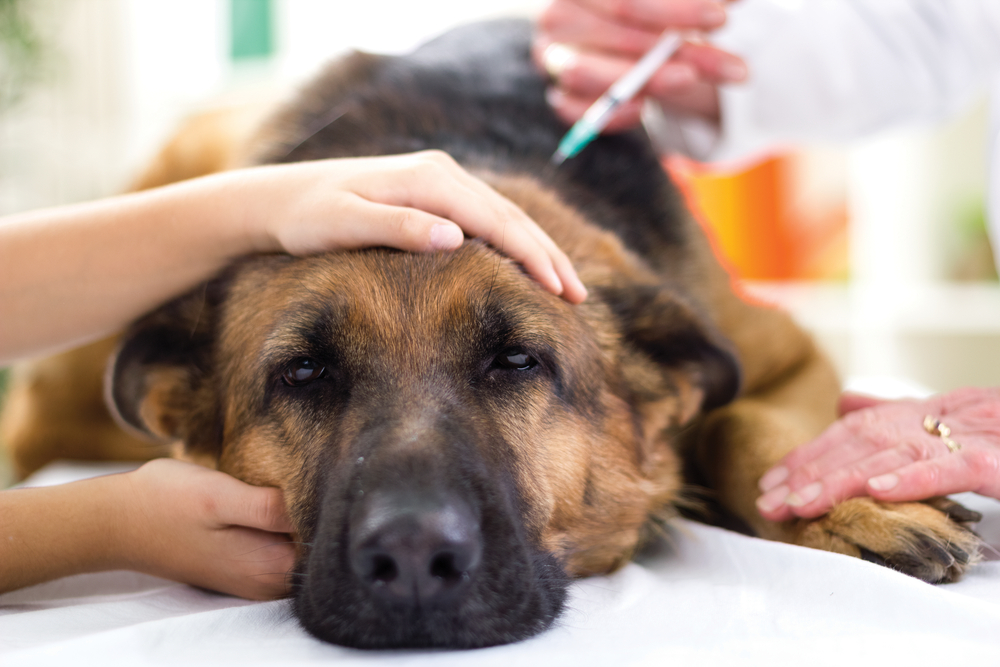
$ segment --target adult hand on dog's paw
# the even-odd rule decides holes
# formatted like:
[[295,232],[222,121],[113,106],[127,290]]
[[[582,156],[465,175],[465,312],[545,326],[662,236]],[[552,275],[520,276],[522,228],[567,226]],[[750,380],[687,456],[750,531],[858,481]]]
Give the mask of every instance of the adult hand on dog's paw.
[[[726,22],[725,3],[714,0],[653,0],[642,2],[619,0],[554,0],[541,14],[533,50],[534,60],[553,78],[554,86],[549,92],[549,100],[557,114],[568,123],[578,121],[588,107],[649,50],[665,30],[712,31]],[[740,58],[703,42],[688,41],[654,75],[637,98],[621,107],[607,129],[613,131],[626,129],[639,123],[643,96],[653,97],[667,109],[717,120],[719,112],[716,84],[743,81],[747,75],[746,65]]]
[[122,543],[119,548],[126,556],[125,567],[248,599],[272,599],[289,593],[289,572],[294,566],[296,551],[288,534],[293,529],[285,510],[282,494],[278,489],[252,486],[223,473],[177,460],[157,459],[128,474],[130,502],[124,509]]
[[545,288],[575,304],[583,301],[587,293],[566,255],[530,217],[484,182],[467,172],[452,158],[442,151],[424,151],[406,155],[328,160],[256,168],[251,182],[243,184],[243,190],[260,188],[266,194],[247,198],[247,218],[259,221],[250,231],[262,240],[253,244],[258,251],[283,250],[300,256],[340,248],[387,246],[414,251],[451,250],[461,246],[465,235],[482,238],[523,265]]
[[[846,498],[868,495],[886,502],[915,501],[969,490],[1000,499],[1000,388],[966,388],[925,400],[884,401],[854,394],[843,394],[839,408],[842,417],[816,439],[796,449],[760,479],[761,496],[756,503],[759,511],[767,519],[781,521],[796,517],[811,518],[821,515]],[[925,417],[932,417],[925,428]]]

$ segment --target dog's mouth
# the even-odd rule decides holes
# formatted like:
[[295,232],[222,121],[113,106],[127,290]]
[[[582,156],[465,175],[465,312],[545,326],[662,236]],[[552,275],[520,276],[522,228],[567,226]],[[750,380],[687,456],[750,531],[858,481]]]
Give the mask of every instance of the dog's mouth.
[[390,482],[364,489],[357,479],[346,484],[347,492],[328,492],[318,518],[313,545],[299,566],[295,611],[306,630],[324,641],[359,648],[474,648],[519,641],[547,629],[563,608],[568,579],[556,557],[532,545],[506,496],[483,479],[459,484],[411,473],[411,479],[383,473],[379,477]]

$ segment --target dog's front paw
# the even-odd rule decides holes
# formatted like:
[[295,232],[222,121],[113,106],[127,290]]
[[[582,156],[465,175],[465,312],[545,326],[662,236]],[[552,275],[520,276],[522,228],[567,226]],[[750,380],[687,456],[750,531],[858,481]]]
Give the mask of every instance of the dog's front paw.
[[855,556],[886,566],[931,583],[944,583],[958,580],[968,567],[980,558],[981,541],[971,530],[970,525],[981,519],[980,515],[946,498],[937,498],[922,502],[906,503],[881,503],[869,498],[854,498],[837,505],[826,515],[815,520],[802,522],[797,541],[802,545]]

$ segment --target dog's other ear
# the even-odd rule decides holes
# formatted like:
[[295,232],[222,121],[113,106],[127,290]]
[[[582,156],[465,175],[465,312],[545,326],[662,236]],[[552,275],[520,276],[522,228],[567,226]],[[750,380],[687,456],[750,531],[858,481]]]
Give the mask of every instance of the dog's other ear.
[[217,453],[221,443],[221,428],[218,400],[210,384],[215,326],[222,287],[218,280],[167,304],[134,323],[122,336],[118,349],[110,361],[105,382],[106,399],[112,413],[120,423],[148,437],[164,441],[183,441],[188,450],[208,454]]
[[626,287],[599,288],[598,292],[620,322],[626,342],[668,372],[681,374],[690,381],[701,401],[684,412],[713,409],[732,401],[739,392],[741,379],[739,363],[730,343],[695,308],[666,286],[658,285],[630,285]]

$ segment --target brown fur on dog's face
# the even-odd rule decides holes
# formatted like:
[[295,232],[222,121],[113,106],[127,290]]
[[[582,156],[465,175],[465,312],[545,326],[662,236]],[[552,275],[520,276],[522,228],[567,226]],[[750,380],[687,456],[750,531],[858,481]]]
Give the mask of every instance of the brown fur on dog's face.
[[[661,432],[688,417],[710,391],[689,359],[657,364],[629,338],[639,332],[596,295],[577,309],[543,290],[509,261],[479,243],[469,243],[454,253],[414,255],[379,249],[303,259],[272,256],[248,260],[215,285],[154,313],[128,333],[113,370],[116,403],[124,419],[162,437],[183,439],[193,452],[218,457],[219,468],[254,484],[282,487],[304,548],[297,601],[300,618],[314,633],[337,642],[364,646],[492,644],[527,636],[546,626],[560,610],[565,590],[564,570],[573,575],[610,571],[630,558],[650,515],[675,500],[679,478],[675,456]],[[455,583],[461,601],[411,619],[367,589],[356,563],[360,537],[375,515],[402,496],[402,506],[429,505],[457,517],[474,546],[470,581]],[[695,319],[673,322],[662,343],[701,327]],[[720,366],[735,369],[730,355],[707,342],[704,347],[716,351]],[[679,321],[690,315],[663,290]]]

